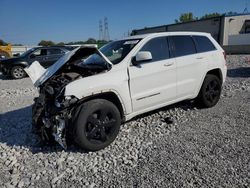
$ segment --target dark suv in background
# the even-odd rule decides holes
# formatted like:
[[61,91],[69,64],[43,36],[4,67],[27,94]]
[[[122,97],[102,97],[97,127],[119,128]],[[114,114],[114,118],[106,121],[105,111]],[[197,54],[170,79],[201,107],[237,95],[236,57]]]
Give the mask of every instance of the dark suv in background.
[[20,55],[21,56],[5,59],[0,60],[0,71],[5,75],[9,75],[13,78],[15,79],[19,79],[25,77],[26,75],[24,68],[30,65],[32,62],[37,61],[45,68],[49,67],[50,66],[54,63],[62,56],[71,49],[68,48],[63,46],[58,47],[54,46],[56,47],[36,47],[29,50]]

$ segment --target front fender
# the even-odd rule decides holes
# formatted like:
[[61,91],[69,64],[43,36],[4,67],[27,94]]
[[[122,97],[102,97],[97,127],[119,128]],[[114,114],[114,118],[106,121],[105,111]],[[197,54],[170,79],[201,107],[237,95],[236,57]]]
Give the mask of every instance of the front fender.
[[29,66],[28,62],[24,61],[17,61],[13,62],[7,63],[8,65],[6,66],[10,67],[19,66],[25,67]]
[[111,92],[115,93],[120,100],[124,109],[125,114],[128,114],[132,112],[132,108],[129,89],[128,82],[128,76],[125,71],[120,71],[114,72],[110,71],[110,72],[103,73],[83,78],[74,81],[68,84],[65,88],[65,96],[74,96],[78,98],[79,99],[83,99],[90,96],[102,93]]

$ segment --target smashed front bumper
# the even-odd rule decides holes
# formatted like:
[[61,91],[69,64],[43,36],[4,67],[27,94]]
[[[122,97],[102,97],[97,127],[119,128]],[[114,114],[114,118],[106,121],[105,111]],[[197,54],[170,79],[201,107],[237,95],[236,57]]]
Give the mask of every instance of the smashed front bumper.
[[[52,136],[54,136],[55,141],[59,143],[64,149],[67,149],[66,138],[66,132],[65,128],[66,120],[62,117],[58,115],[57,115],[51,118],[53,121],[53,122],[49,119],[44,117],[43,119],[42,117],[42,121],[46,129],[52,129]],[[46,139],[49,139],[49,135],[47,135],[47,133],[44,128],[42,134],[44,136],[46,136]],[[53,124],[54,121],[55,124]]]
[[[35,98],[34,103],[32,110],[32,129],[34,133],[39,134],[42,140],[46,143],[52,143],[55,141],[61,145],[66,151],[67,147],[67,143],[66,140],[67,134],[69,131],[67,130],[69,126],[68,125],[70,121],[71,117],[71,111],[74,109],[69,107],[58,107],[55,105],[50,105],[48,107],[46,101],[45,103],[45,98],[42,94],[37,98]],[[71,104],[69,101],[67,104]],[[76,100],[72,100],[75,101],[76,103]]]

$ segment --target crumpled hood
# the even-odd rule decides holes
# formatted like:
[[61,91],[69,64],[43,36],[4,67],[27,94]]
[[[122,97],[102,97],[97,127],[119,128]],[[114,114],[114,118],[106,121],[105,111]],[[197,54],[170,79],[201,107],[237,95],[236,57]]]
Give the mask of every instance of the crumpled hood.
[[41,85],[58,71],[68,62],[69,62],[79,55],[83,54],[89,56],[95,53],[97,53],[101,55],[105,60],[108,63],[112,66],[113,65],[106,56],[95,47],[87,46],[89,47],[83,46],[81,46],[67,53],[63,56],[55,63],[51,66],[49,68],[45,69],[37,62],[32,63],[29,67],[25,69],[26,73],[28,74],[32,81],[35,87],[37,87]]

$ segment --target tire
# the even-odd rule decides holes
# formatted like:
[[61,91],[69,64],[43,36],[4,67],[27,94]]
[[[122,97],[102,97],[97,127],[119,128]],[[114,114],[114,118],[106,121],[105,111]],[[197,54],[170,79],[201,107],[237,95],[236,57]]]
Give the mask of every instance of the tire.
[[205,108],[209,108],[215,106],[218,102],[220,98],[222,86],[222,84],[220,80],[217,76],[209,74],[208,73],[205,78],[199,93],[196,99],[196,104],[197,102],[198,106]]
[[74,127],[74,142],[82,148],[88,151],[95,151],[100,150],[108,146],[114,141],[118,134],[120,129],[121,119],[120,113],[118,109],[112,102],[102,99],[95,99],[82,104],[80,112],[75,122]]
[[23,67],[21,66],[14,66],[11,70],[11,77],[15,79],[20,79],[25,77],[26,75],[26,74]]

